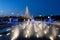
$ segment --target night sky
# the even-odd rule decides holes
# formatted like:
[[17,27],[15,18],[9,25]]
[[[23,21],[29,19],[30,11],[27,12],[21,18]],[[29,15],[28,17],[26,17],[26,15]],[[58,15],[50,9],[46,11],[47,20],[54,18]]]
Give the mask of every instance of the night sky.
[[34,16],[41,15],[60,15],[60,0],[0,0],[0,16],[9,16],[13,14],[10,14],[14,12],[14,15],[18,15],[16,14],[23,15],[25,13],[26,5],[28,5],[30,15],[36,15]]

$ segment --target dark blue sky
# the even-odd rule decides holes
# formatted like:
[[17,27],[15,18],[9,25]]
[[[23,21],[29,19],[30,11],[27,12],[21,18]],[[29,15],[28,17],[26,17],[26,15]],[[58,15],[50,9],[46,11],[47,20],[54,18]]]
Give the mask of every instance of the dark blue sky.
[[11,15],[12,12],[14,12],[16,16],[16,14],[20,14],[20,15],[24,13],[25,11],[26,5],[28,5],[29,9],[29,10],[30,15],[41,15],[39,14],[44,15],[60,15],[60,0],[0,0],[0,16],[9,15]]

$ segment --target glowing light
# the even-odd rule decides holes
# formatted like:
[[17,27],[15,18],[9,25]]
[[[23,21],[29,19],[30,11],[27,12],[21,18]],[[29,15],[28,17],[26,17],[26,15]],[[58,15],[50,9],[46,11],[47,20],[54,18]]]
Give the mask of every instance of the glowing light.
[[[47,35],[51,40],[53,40],[56,36],[57,35],[57,30],[56,29],[59,29],[54,27],[54,26],[53,27],[48,26],[48,23],[49,23],[49,25],[51,24],[49,22],[43,22],[43,21],[36,21],[33,19],[31,21],[29,18],[28,21],[25,22],[23,22],[23,24],[20,24],[15,26],[12,26],[13,30],[12,30],[12,37],[11,40],[13,40],[16,39],[19,36],[20,31],[23,31],[23,35],[25,38],[28,38],[31,37],[32,35],[34,35],[34,33],[37,38],[39,38],[39,37],[43,37],[43,36]],[[50,28],[51,28],[51,34],[49,35],[50,32]],[[28,14],[28,11],[27,11],[27,14]],[[51,18],[48,16],[48,18]],[[26,20],[24,19],[24,21]],[[27,9],[28,10],[28,9]],[[52,36],[51,36],[52,35]]]
[[14,30],[11,31],[14,32]]
[[24,33],[24,34],[26,38],[29,37],[31,36],[29,35],[31,35],[29,31],[25,32]]
[[52,36],[48,37],[52,40],[54,40]]
[[47,17],[50,18],[50,16]]
[[57,36],[60,37],[60,35]]
[[1,34],[0,37],[2,36]]
[[36,35],[38,39],[39,37],[38,33],[37,35]]
[[27,38],[28,36],[26,33],[25,37]]
[[7,36],[11,34],[9,33],[6,34]]
[[17,25],[14,29],[13,27],[14,32],[12,34],[11,40],[12,40],[16,39],[19,35],[19,27]]
[[47,31],[44,31],[45,34],[47,34]]
[[51,26],[48,26],[48,30],[50,27]]
[[[34,20],[32,21],[31,19],[31,22],[29,18],[28,21],[27,21],[22,24],[20,24],[12,27],[15,29],[12,30],[12,36],[13,34],[12,39],[16,39],[18,36],[20,32],[19,30],[24,30],[23,33],[24,37],[27,38],[28,38],[35,34],[35,35],[37,38],[42,37],[45,35],[46,35],[52,40],[56,37],[57,33],[57,31],[55,27],[54,26],[52,27],[47,25],[47,24],[40,22],[42,21],[38,22]],[[50,31],[49,30],[51,27],[51,32],[53,32],[49,35],[48,35]],[[14,28],[14,27],[15,27],[16,28]],[[51,35],[52,35],[52,36],[51,37]]]
[[29,33],[29,31],[26,32]]

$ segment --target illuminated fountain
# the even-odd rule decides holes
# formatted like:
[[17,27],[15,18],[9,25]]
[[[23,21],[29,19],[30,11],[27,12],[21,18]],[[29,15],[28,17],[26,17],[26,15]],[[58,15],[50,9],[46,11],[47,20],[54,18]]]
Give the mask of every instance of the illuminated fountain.
[[[13,30],[15,31],[12,31],[12,36],[11,40],[17,39],[16,38],[20,35],[18,34],[22,34],[21,31],[21,30],[25,30],[23,32],[23,36],[26,38],[30,38],[32,36],[36,36],[38,38],[45,36],[51,39],[52,40],[54,40],[55,36],[56,38],[57,32],[57,31],[54,26],[50,27],[51,26],[47,26],[49,25],[42,21],[36,21],[35,21],[32,17],[31,22],[29,18],[28,21],[23,22],[23,24],[19,24],[16,26],[15,27]],[[30,17],[28,13],[29,13],[28,10],[28,6],[26,6],[26,12],[25,16]],[[51,32],[51,34],[49,33]],[[51,31],[50,30],[51,28]]]
[[19,35],[20,29],[19,31],[19,26],[17,25],[13,27],[12,34],[11,40],[15,40]]

